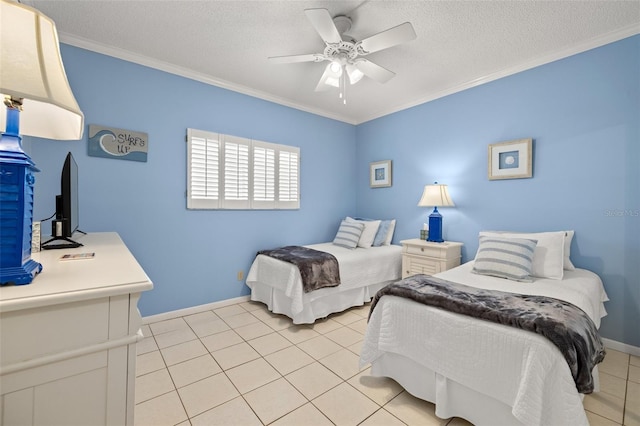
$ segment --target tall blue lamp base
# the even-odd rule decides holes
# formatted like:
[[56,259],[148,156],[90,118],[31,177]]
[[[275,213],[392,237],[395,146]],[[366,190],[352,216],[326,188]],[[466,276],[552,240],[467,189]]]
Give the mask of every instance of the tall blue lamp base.
[[21,138],[18,133],[19,113],[17,109],[7,108],[7,121],[6,130],[0,137],[0,198],[2,202],[0,213],[0,284],[12,284],[21,285],[31,283],[36,274],[42,270],[42,265],[31,259],[31,247],[33,208],[33,191],[35,179],[34,173],[38,171],[30,157],[21,150]]
[[445,241],[442,237],[442,215],[438,211],[436,206],[434,210],[429,217],[429,231],[427,241],[440,243]]

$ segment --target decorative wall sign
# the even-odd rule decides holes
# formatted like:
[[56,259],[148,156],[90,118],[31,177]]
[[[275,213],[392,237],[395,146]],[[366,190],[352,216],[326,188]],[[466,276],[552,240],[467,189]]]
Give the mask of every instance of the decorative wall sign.
[[370,163],[370,185],[372,188],[385,187],[390,187],[392,184],[392,175],[391,160],[387,160],[383,161],[374,162]]
[[102,126],[101,125],[89,125],[88,154],[92,156],[143,162],[147,162],[148,142],[148,134],[140,132]]
[[532,178],[532,139],[520,139],[518,140],[509,141],[489,145],[488,150],[488,176],[490,180],[525,178]]

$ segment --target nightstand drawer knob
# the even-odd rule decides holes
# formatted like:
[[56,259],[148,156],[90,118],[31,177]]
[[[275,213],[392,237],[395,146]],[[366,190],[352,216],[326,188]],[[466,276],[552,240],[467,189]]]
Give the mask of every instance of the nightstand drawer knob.
[[424,252],[424,248],[419,249],[422,251],[420,252]]

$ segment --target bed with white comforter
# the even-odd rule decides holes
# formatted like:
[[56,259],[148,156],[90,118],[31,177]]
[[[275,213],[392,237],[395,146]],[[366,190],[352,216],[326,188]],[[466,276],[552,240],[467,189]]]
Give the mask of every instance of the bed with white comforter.
[[[396,296],[383,296],[372,312],[361,353],[361,366],[371,362],[373,375],[391,377],[415,396],[436,403],[436,415],[442,418],[462,417],[477,425],[573,425],[588,424],[582,403],[582,395],[578,393],[567,363],[557,347],[540,335],[526,331],[445,311]],[[564,300],[581,308],[593,321],[598,328],[606,313],[603,302],[608,300],[600,278],[594,273],[583,269],[565,270],[563,280],[537,278],[529,284],[471,273],[473,261],[435,276],[470,286],[531,295],[542,295]],[[598,389],[597,366],[593,373]]]
[[246,284],[251,288],[251,300],[265,303],[271,312],[287,315],[295,324],[312,323],[319,318],[323,318],[332,313],[339,312],[353,306],[360,306],[371,300],[377,291],[385,285],[401,278],[401,246],[387,245],[375,247],[349,249],[330,243],[303,246],[313,249],[326,252],[335,256],[339,264],[341,284],[335,287],[323,288],[306,293],[303,290],[300,272],[297,267],[289,263],[263,255],[256,256],[247,276]]

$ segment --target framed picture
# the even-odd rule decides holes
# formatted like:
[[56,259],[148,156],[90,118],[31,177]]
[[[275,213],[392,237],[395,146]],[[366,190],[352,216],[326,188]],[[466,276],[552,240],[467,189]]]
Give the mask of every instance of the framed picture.
[[374,162],[370,163],[370,184],[371,188],[390,187],[392,184],[392,169],[391,160],[387,160],[383,161]]
[[532,178],[532,139],[521,139],[517,140],[509,141],[489,145],[488,150],[488,176],[489,180],[509,179],[528,178]]

